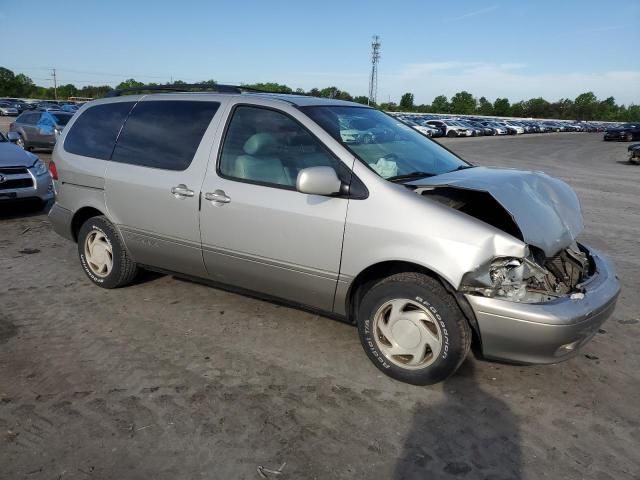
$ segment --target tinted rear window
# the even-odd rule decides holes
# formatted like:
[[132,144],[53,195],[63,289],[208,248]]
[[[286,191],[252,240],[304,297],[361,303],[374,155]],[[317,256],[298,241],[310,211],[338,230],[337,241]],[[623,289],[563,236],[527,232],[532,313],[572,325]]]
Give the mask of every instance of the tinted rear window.
[[185,170],[190,164],[204,134],[219,106],[220,103],[196,101],[145,101],[138,103],[128,118],[113,153],[112,161],[148,167],[170,170]]
[[54,114],[52,114],[52,116],[55,121],[57,125],[66,125],[68,122],[72,117],[72,115]]
[[69,153],[106,160],[110,158],[119,132],[126,117],[135,102],[118,102],[91,107],[81,114],[67,135],[63,148]]

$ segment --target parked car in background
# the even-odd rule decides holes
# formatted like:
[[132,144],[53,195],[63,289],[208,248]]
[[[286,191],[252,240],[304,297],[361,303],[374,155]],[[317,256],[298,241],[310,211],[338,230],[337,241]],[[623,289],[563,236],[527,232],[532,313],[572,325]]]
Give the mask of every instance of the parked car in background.
[[1,104],[0,102],[0,116],[17,116],[19,113],[17,108],[12,104],[6,102],[2,102]]
[[56,143],[57,139],[73,115],[69,113],[60,111],[26,111],[16,118],[15,122],[11,123],[9,128],[11,132],[15,132],[20,136],[17,140],[18,145],[27,150],[35,148],[43,148],[52,149]]
[[503,121],[499,122],[496,122],[504,126],[507,130],[509,134],[521,134],[525,133],[525,131],[523,127],[507,121]]
[[74,104],[64,104],[60,107],[62,111],[63,111],[71,113],[74,113],[78,111],[80,107],[78,105]]
[[469,121],[465,119],[459,119],[456,119],[456,123],[466,128],[472,132],[472,136],[483,136],[485,135],[485,131],[483,126],[481,127],[478,126],[473,124]]
[[636,164],[640,164],[640,143],[636,144],[633,144],[628,147],[628,162]]
[[444,136],[451,137],[460,137],[471,136],[472,134],[471,130],[468,129],[462,125],[452,120],[429,120],[425,123],[428,125],[441,130]]
[[605,141],[612,140],[631,141],[640,139],[640,124],[632,123],[626,123],[610,128],[605,131],[604,138]]
[[484,122],[480,122],[485,126],[490,128],[494,131],[494,135],[505,135],[509,133],[507,128],[505,126],[493,121],[486,121]]
[[400,120],[404,123],[408,125],[415,130],[430,137],[439,136],[440,130],[434,127],[428,125],[424,125],[413,120],[413,119],[405,117],[401,117]]
[[43,103],[36,105],[36,110],[41,111],[62,111],[61,107],[59,105],[55,104],[48,103],[42,104]]
[[46,202],[53,199],[54,195],[52,180],[48,170],[46,164],[35,155],[13,144],[8,140],[18,141],[16,132],[10,132],[7,138],[0,132],[0,206],[12,202],[36,201],[42,206]]

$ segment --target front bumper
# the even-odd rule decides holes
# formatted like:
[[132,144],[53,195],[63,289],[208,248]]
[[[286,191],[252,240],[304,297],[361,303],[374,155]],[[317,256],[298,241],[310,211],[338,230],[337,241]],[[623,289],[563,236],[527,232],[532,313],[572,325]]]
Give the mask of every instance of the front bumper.
[[603,323],[613,312],[620,290],[620,284],[613,265],[596,251],[590,250],[596,264],[596,272],[586,283],[584,297],[573,299],[566,297],[545,303],[533,304],[519,303],[469,294],[465,295],[475,314],[479,326],[483,355],[488,358],[528,364],[556,363],[572,357],[593,337]]
[[604,140],[622,140],[626,138],[626,133],[624,132],[605,132],[604,136]]
[[[25,174],[9,175],[5,177],[5,182],[0,185],[0,203],[5,202],[26,200],[37,199],[43,202],[46,202],[54,198],[54,192],[52,180],[50,174],[47,172],[42,175],[37,176],[32,173],[32,170],[28,170]],[[10,186],[10,180],[30,180],[31,186],[14,188]]]

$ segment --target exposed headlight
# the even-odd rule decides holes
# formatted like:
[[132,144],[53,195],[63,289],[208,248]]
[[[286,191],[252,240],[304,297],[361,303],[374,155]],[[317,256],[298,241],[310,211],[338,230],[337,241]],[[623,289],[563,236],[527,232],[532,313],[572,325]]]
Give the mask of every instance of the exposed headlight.
[[518,299],[523,297],[526,293],[526,286],[523,280],[525,268],[524,261],[518,258],[500,258],[495,260],[490,264],[489,271],[489,275],[493,288],[497,295],[507,297]]
[[48,169],[46,165],[42,160],[38,159],[34,165],[33,166],[33,171],[36,176],[40,176],[45,174],[48,173]]

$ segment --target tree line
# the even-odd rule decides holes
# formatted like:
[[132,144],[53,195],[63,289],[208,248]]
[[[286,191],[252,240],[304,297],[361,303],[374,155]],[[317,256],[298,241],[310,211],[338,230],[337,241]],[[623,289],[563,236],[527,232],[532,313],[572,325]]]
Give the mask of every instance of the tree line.
[[511,104],[507,98],[498,98],[492,103],[484,97],[477,99],[470,93],[466,91],[456,93],[450,100],[444,95],[436,96],[431,104],[415,105],[413,93],[405,93],[401,98],[399,104],[382,104],[381,107],[386,110],[395,110],[411,112],[438,113],[446,113],[464,115],[473,115],[534,118],[547,118],[577,120],[622,121],[633,122],[640,122],[640,105],[618,105],[613,96],[600,101],[593,92],[582,93],[574,99],[563,98],[555,102],[551,102],[539,97]]
[[[373,105],[385,111],[396,111],[468,115],[505,116],[531,118],[551,118],[577,120],[625,121],[640,122],[640,105],[618,105],[612,96],[600,101],[593,92],[582,93],[574,99],[563,98],[555,102],[550,102],[540,97],[518,102],[512,104],[507,98],[498,98],[492,103],[484,96],[477,99],[469,92],[463,91],[455,94],[450,99],[444,95],[437,95],[430,104],[414,104],[414,94],[408,92],[401,96],[399,103],[390,102]],[[36,98],[41,99],[65,99],[71,96],[97,98],[103,97],[112,87],[105,85],[77,87],[72,84],[59,85],[56,92],[53,87],[38,86],[27,76],[21,73],[17,74],[6,68],[0,66],[0,97]],[[354,96],[334,86],[323,88],[313,88],[307,91],[300,89],[293,89],[286,85],[273,82],[262,83],[242,84],[246,87],[276,93],[295,93],[353,101],[363,104],[368,104],[368,96]],[[138,82],[134,79],[128,79],[116,86],[117,89],[134,88],[150,85],[179,85],[187,83],[179,80],[164,84]],[[209,79],[197,83],[215,85],[217,81]]]

